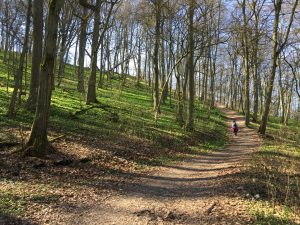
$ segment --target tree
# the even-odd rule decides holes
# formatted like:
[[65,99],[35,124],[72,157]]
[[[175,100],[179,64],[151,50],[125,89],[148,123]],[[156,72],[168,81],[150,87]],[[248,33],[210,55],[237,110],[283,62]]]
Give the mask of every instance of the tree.
[[15,75],[14,80],[14,88],[11,99],[8,112],[8,116],[11,117],[15,116],[16,112],[16,108],[17,106],[18,100],[21,100],[22,90],[21,85],[22,87],[22,80],[24,68],[25,59],[28,49],[28,42],[29,38],[31,10],[32,6],[32,1],[28,0],[27,12],[26,17],[25,33],[23,47],[20,57],[18,70]]
[[194,107],[195,91],[195,87],[194,66],[194,19],[195,1],[193,0],[189,0],[188,3],[189,3],[188,10],[188,51],[189,51],[187,59],[187,65],[189,84],[189,97],[188,116],[187,123],[186,125],[187,129],[192,130],[194,129]]
[[42,58],[43,35],[43,1],[39,0],[34,0],[33,3],[33,41],[32,58],[32,62],[35,62],[32,64],[31,71],[31,78],[29,96],[27,102],[27,108],[30,110],[34,110],[36,107],[38,92],[39,82],[40,66]]
[[280,54],[286,45],[288,40],[288,38],[290,31],[294,18],[296,8],[298,4],[298,0],[296,0],[293,6],[291,14],[286,33],[284,39],[283,43],[279,45],[278,42],[278,29],[280,20],[280,16],[282,5],[282,0],[274,0],[275,16],[273,28],[273,36],[272,40],[273,44],[272,53],[272,63],[270,75],[270,79],[268,84],[267,89],[265,104],[261,122],[259,129],[259,133],[263,135],[265,134],[266,130],[267,122],[270,110],[270,108],[274,83],[275,75],[276,75],[277,61]]
[[44,50],[40,74],[39,86],[37,106],[33,123],[31,130],[30,136],[25,148],[25,154],[31,156],[44,157],[49,151],[50,147],[47,136],[47,130],[48,124],[52,90],[52,82],[54,71],[54,67],[56,51],[56,45],[58,25],[59,15],[64,2],[63,0],[53,0],[48,2],[48,13],[46,23],[46,32],[44,44]]
[[100,9],[102,2],[101,0],[96,0],[96,1],[95,5],[92,5],[83,0],[80,0],[80,4],[85,7],[93,10],[94,14],[94,18],[93,33],[91,48],[91,70],[88,82],[88,87],[86,103],[89,104],[98,102],[96,96],[96,80],[97,66],[98,52],[100,45],[102,42],[106,31],[108,30],[109,26],[109,21],[114,7],[118,2],[120,0],[115,0],[111,2],[109,2],[110,6],[108,8],[106,17],[104,23],[103,21],[103,26],[101,34],[100,33],[100,22],[101,24],[100,15]]
[[159,49],[160,40],[161,24],[161,14],[162,0],[155,0],[154,4],[155,10],[155,36],[154,51],[153,55],[154,75],[154,105],[153,105],[155,113],[160,111],[159,104],[159,63],[158,59]]
[[78,24],[77,25],[77,20],[74,19],[72,9],[69,5],[65,3],[62,9],[60,21],[59,19],[59,41],[60,45],[58,53],[58,59],[57,86],[59,87],[61,83],[62,79],[64,75],[65,65],[68,58],[68,54],[73,41],[77,33],[77,29],[76,28]]
[[245,125],[249,127],[250,121],[250,77],[249,58],[249,50],[248,31],[248,19],[246,15],[246,0],[243,0],[242,4],[243,18],[243,32],[242,36],[243,62],[243,66],[245,79],[244,90],[244,99],[245,117]]

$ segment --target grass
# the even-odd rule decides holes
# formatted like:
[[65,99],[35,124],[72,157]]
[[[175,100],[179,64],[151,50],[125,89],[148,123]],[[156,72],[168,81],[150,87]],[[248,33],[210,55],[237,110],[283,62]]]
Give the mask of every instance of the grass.
[[288,207],[286,206],[279,209],[278,208],[274,210],[274,207],[267,201],[256,201],[258,202],[253,202],[249,203],[248,208],[250,212],[253,216],[255,220],[254,224],[259,225],[295,225],[299,223],[294,222],[292,218],[295,218],[296,216],[292,210]]
[[[85,95],[77,92],[76,88],[77,84],[75,69],[72,65],[66,65],[64,77],[60,87],[55,87],[52,97],[49,125],[50,136],[66,135],[66,139],[55,145],[61,151],[69,157],[83,157],[83,153],[87,152],[97,160],[101,158],[106,160],[100,167],[93,162],[87,169],[95,169],[98,176],[98,169],[103,169],[110,175],[123,169],[119,162],[127,162],[134,165],[136,170],[142,170],[149,166],[157,166],[169,164],[195,154],[206,154],[211,151],[221,148],[227,141],[227,130],[223,114],[216,109],[212,111],[209,119],[207,107],[197,102],[195,109],[195,132],[190,132],[179,126],[176,120],[176,100],[171,106],[168,99],[166,105],[162,105],[157,125],[154,127],[154,117],[152,109],[152,99],[151,91],[144,82],[137,88],[135,84],[135,78],[129,76],[125,84],[120,86],[119,76],[115,74],[111,82],[106,82],[103,88],[97,88],[97,98],[102,106],[105,106],[109,110],[104,110],[97,106],[83,113],[75,116],[75,112],[92,107],[85,104]],[[54,190],[65,185],[67,179],[76,188],[85,185],[86,190],[101,178],[89,179],[90,174],[85,174],[85,170],[75,168],[55,169],[61,172],[52,171],[54,169],[33,170],[31,161],[22,167],[24,181],[20,181],[16,178],[11,178],[11,168],[7,164],[11,159],[13,163],[19,163],[18,159],[1,150],[0,172],[5,171],[5,179],[0,186],[0,214],[11,216],[21,215],[32,206],[32,202],[41,203],[53,199],[48,191],[43,192],[37,191],[45,188]],[[28,88],[23,84],[27,94],[23,96],[21,105],[15,118],[10,120],[6,115],[13,86],[13,77],[7,80],[6,67],[3,62],[3,55],[0,51],[0,142],[25,139],[28,134],[35,114],[26,110],[24,106],[28,95]],[[30,64],[29,62],[26,84],[30,84]],[[114,121],[111,117],[112,113],[118,115],[118,121]],[[80,145],[82,152],[76,152],[78,148],[72,148]],[[57,179],[63,174],[75,174]],[[85,84],[87,83],[88,73],[87,69],[85,79]],[[82,174],[83,180],[79,179],[77,174]],[[55,185],[48,182],[56,179]],[[7,92],[6,86],[7,82],[9,87]],[[49,178],[44,177],[45,173]],[[62,149],[66,146],[67,150]]]
[[[249,170],[249,183],[248,190],[252,195],[259,194],[261,197],[261,201],[257,202],[255,201],[251,202],[251,211],[255,216],[258,224],[296,224],[294,221],[300,222],[299,216],[300,188],[300,123],[291,119],[288,126],[279,123],[279,118],[274,117],[270,117],[268,124],[266,136],[260,149],[254,154]],[[259,124],[252,124],[252,128],[258,129]]]
[[13,216],[17,216],[25,212],[27,206],[29,202],[42,203],[46,203],[51,201],[55,201],[54,197],[46,193],[50,191],[49,186],[43,185],[34,185],[23,182],[7,180],[2,180],[0,183],[1,187],[0,202],[0,215],[9,217]]
[[[143,82],[139,88],[135,87],[135,80],[132,76],[127,80],[126,84],[120,88],[119,80],[116,74],[110,83],[106,83],[105,88],[97,90],[97,97],[101,104],[107,106],[110,112],[104,110],[100,108],[96,107],[79,116],[71,116],[77,111],[90,107],[85,105],[85,96],[75,90],[77,84],[74,66],[67,65],[65,71],[64,78],[60,87],[55,89],[53,93],[51,106],[50,121],[49,123],[50,129],[70,135],[89,135],[97,137],[109,137],[121,135],[128,135],[149,140],[159,147],[177,147],[186,148],[190,133],[181,128],[176,121],[176,107],[168,105],[162,106],[162,113],[159,117],[157,127],[154,126],[152,107],[151,92]],[[197,137],[199,144],[207,145],[207,142],[213,144],[215,140],[221,140],[220,145],[226,142],[226,129],[221,116],[219,111],[215,110],[212,113],[211,119],[207,120],[207,109],[204,105],[197,104],[195,111],[196,117],[195,128],[197,132],[203,132],[203,138]],[[26,129],[30,128],[33,118],[33,113],[26,111],[22,104],[15,119],[13,120],[7,118],[6,114],[12,90],[13,81],[12,76],[9,81],[10,87],[7,94],[5,84],[7,81],[6,74],[2,72],[0,75],[0,127],[18,127],[21,125]],[[111,121],[111,113],[117,114],[119,118],[118,122]],[[1,72],[5,69],[2,58],[0,53],[0,62]],[[207,141],[207,134],[211,134],[213,136]],[[30,78],[27,74],[27,84],[30,84]],[[24,104],[28,95],[22,98]],[[86,71],[86,84],[87,82],[88,71]]]

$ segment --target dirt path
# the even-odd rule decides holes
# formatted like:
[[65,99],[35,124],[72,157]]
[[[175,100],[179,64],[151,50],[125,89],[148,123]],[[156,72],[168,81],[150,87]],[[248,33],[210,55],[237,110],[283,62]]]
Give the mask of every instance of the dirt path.
[[230,134],[230,140],[228,145],[223,149],[207,155],[200,155],[187,160],[179,164],[161,167],[158,171],[150,175],[143,175],[131,183],[125,183],[118,187],[118,195],[113,195],[97,205],[88,209],[83,213],[72,217],[71,224],[84,224],[88,225],[97,224],[207,224],[250,224],[250,216],[246,213],[242,198],[243,188],[239,182],[240,173],[243,168],[243,164],[253,150],[259,146],[259,139],[255,131],[244,127],[244,119],[233,111],[220,107],[223,112],[225,112],[228,118],[227,122],[229,127],[232,118],[236,118],[240,127],[240,131],[237,137]]

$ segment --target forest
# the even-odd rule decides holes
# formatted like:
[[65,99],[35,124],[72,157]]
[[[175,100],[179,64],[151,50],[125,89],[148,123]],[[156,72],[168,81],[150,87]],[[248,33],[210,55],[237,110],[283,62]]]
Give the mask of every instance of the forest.
[[299,0],[50,0],[0,0],[0,224],[175,224],[300,224],[300,13]]

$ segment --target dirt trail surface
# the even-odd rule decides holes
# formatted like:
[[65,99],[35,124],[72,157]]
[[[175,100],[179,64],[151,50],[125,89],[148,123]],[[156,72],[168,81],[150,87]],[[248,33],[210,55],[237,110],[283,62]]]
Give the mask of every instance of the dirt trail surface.
[[238,136],[229,135],[230,140],[228,145],[222,149],[206,155],[201,155],[188,159],[181,163],[162,167],[150,174],[144,174],[130,182],[116,187],[118,194],[110,196],[92,207],[87,207],[83,213],[75,214],[69,218],[69,224],[84,224],[88,225],[97,224],[203,224],[250,224],[251,217],[247,214],[242,197],[244,193],[244,188],[240,182],[240,177],[246,161],[254,150],[259,147],[259,138],[255,131],[244,127],[244,118],[232,111],[220,106],[220,108],[227,116],[228,132],[231,132],[229,127],[233,118],[237,119],[240,129]]

